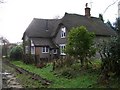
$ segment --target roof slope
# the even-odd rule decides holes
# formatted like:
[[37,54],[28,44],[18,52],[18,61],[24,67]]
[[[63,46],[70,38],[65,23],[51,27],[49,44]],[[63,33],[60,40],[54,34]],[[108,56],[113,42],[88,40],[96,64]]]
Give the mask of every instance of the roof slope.
[[88,31],[93,32],[95,32],[96,35],[109,36],[115,36],[116,34],[114,30],[113,30],[105,24],[99,19],[94,17],[89,17],[89,18],[85,16],[74,14],[70,14],[66,13],[62,19],[40,19],[34,18],[24,33],[23,38],[25,34],[32,39],[35,45],[38,46],[42,46],[46,45],[47,47],[47,45],[51,47],[52,48],[56,48],[56,46],[52,40],[52,37],[54,37],[58,31],[60,26],[60,25],[64,25],[67,29],[68,30],[69,30],[73,27],[84,26],[86,27]]
[[54,31],[55,33],[55,30],[57,27],[60,21],[60,19],[38,19],[34,18],[28,27],[25,32],[26,33],[28,37],[51,37],[51,35]]
[[116,35],[115,31],[113,30],[101,21],[99,18],[91,17],[88,18],[88,17],[76,14],[70,14],[66,13],[64,17],[62,18],[61,23],[63,23],[67,28],[69,31],[72,27],[85,26],[86,27],[88,31],[93,32],[95,32],[96,35],[113,36]]
[[51,38],[31,38],[31,39],[33,42],[35,46],[49,46],[51,48],[57,48],[57,46],[52,42]]

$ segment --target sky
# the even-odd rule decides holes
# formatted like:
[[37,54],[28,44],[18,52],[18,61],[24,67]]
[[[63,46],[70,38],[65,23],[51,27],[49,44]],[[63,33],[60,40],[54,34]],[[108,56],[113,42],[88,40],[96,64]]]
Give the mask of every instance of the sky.
[[[103,14],[103,17],[106,23],[107,19],[108,20],[113,23],[118,16],[118,1],[120,1],[120,0],[4,0],[4,3],[2,4],[0,4],[0,36],[2,36],[9,40],[9,42],[14,43],[21,42],[22,40],[21,41],[24,32],[33,19],[34,18],[52,19],[58,16],[62,18],[64,16],[65,12],[69,13],[73,13],[83,15],[85,14],[84,7],[85,9],[85,4],[88,3],[88,7],[92,8],[91,9],[91,16],[96,17],[100,16],[99,15],[99,14]],[[111,4],[115,1],[117,1],[115,4],[108,8],[106,12],[104,14],[105,9]]]

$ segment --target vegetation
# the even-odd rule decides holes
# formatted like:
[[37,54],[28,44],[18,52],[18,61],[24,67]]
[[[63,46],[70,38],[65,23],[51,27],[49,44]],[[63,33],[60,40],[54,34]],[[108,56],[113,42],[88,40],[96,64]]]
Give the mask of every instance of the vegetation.
[[100,52],[99,50],[101,57],[102,61],[102,65],[101,66],[102,72],[104,79],[104,80],[109,79],[110,76],[116,76],[114,75],[119,76],[120,72],[120,37],[119,36],[114,38],[113,37],[110,41],[109,39],[109,42],[103,42],[101,45]]
[[33,80],[28,74],[26,77],[26,74],[17,74],[16,77],[17,75],[17,79],[24,89],[25,88],[39,88],[43,87],[41,83],[38,81]]
[[[42,68],[40,69],[33,65],[27,65],[23,63],[20,61],[12,61],[12,63],[31,72],[36,74],[53,82],[48,86],[46,87],[51,88],[90,88],[95,87],[93,88],[104,87],[110,87],[108,88],[116,87],[120,87],[119,83],[120,77],[119,79],[120,71],[120,31],[119,20],[118,18],[115,24],[114,23],[115,26],[113,27],[111,23],[107,22],[112,26],[109,26],[115,29],[118,35],[115,37],[113,37],[107,41],[103,41],[102,43],[99,43],[98,48],[101,58],[101,60],[93,60],[91,57],[95,55],[96,51],[93,40],[95,36],[94,33],[92,33],[88,32],[86,28],[83,26],[75,28],[74,28],[69,32],[68,37],[68,41],[67,45],[65,49],[66,55],[67,53],[66,57],[61,58],[52,63],[50,63],[46,65]],[[42,85],[37,82],[36,85],[41,85],[38,87],[43,87]],[[85,68],[82,66],[87,66],[87,68]],[[29,88],[31,86],[30,84]],[[15,55],[16,57],[16,52]],[[89,65],[87,64],[90,63]]]
[[99,14],[99,19],[101,19],[104,23],[103,15],[101,14]]
[[68,34],[68,39],[66,47],[66,50],[65,50],[68,55],[71,56],[72,56],[77,59],[81,61],[81,65],[84,66],[86,63],[88,66],[89,59],[93,56],[95,55],[96,50],[93,45],[94,45],[94,41],[93,40],[95,36],[95,34],[91,32],[87,32],[89,31],[83,26],[79,26],[81,27],[73,28],[72,28]]
[[119,36],[120,36],[120,18],[117,18],[115,23],[114,24],[115,31],[116,31]]
[[[47,64],[47,66],[41,69],[36,67],[32,65],[27,65],[23,63],[20,61],[12,61],[12,63],[16,65],[29,71],[39,75],[44,78],[47,78],[45,79],[49,80],[53,82],[47,87],[50,88],[90,88],[94,86],[97,82],[97,78],[99,75],[99,67],[100,69],[99,64],[101,62],[96,61],[98,62],[95,61],[94,65],[96,66],[93,66],[98,68],[96,69],[92,69],[81,71],[78,70],[77,73],[78,73],[77,76],[73,73],[74,77],[70,78],[67,77],[61,74],[62,71],[57,71],[59,72],[55,71],[57,72],[52,71],[52,63]],[[66,69],[62,69],[63,71],[64,73]],[[77,66],[73,66],[73,67],[78,68]],[[26,82],[28,82],[27,80]],[[42,85],[41,87],[43,87]]]
[[[115,79],[111,78],[109,81],[109,83],[99,83],[98,77],[100,76],[100,72],[101,62],[100,60],[96,60],[92,61],[93,65],[92,68],[81,70],[77,71],[77,75],[73,73],[74,77],[70,78],[67,77],[61,74],[66,70],[65,68],[61,69],[63,71],[57,71],[53,72],[52,69],[53,68],[51,63],[48,63],[47,66],[41,69],[36,67],[32,65],[25,64],[20,61],[12,61],[12,63],[16,65],[29,71],[39,75],[48,80],[50,80],[53,82],[48,86],[45,88],[120,88],[120,79]],[[32,88],[37,88],[46,87],[42,85],[41,86],[40,82],[36,81],[35,80],[33,84],[33,80],[30,79],[29,76],[22,75],[18,75],[18,77],[20,80],[21,84],[25,84],[22,86]],[[80,68],[77,66],[71,66],[75,68]]]
[[[102,62],[101,66],[102,74],[102,78],[104,81],[109,79],[114,76],[118,76],[116,77],[119,78],[120,70],[120,18],[117,18],[115,23],[114,24],[114,29],[117,33],[117,36],[116,37],[112,37],[110,40],[106,41],[105,41],[98,46],[100,46],[99,48],[99,52],[101,56]],[[113,27],[112,25],[111,27]]]
[[23,51],[22,46],[17,46],[13,47],[10,51],[10,56],[9,56],[11,60],[18,60],[22,59],[23,53]]
[[110,21],[108,19],[107,24],[108,25],[110,25],[108,26],[114,30],[115,30],[115,29]]

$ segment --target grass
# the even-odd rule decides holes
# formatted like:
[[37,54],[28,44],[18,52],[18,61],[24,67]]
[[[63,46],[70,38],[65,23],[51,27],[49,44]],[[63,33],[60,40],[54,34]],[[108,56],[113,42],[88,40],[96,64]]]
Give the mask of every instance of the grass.
[[17,74],[17,78],[20,84],[23,84],[21,85],[25,88],[38,88],[43,87],[41,83],[38,81],[36,81],[32,79],[31,78],[28,74],[27,76],[24,74]]
[[97,73],[99,72],[95,72],[90,70],[87,72],[81,73],[80,72],[78,76],[70,79],[68,79],[64,77],[55,75],[54,71],[53,73],[52,70],[52,66],[53,65],[49,64],[45,67],[41,69],[39,68],[37,68],[33,65],[27,65],[20,61],[12,61],[13,65],[14,63],[15,65],[25,69],[29,71],[37,74],[44,78],[48,79],[49,80],[53,82],[47,87],[50,88],[89,88],[93,87],[93,85],[97,83],[97,79],[99,74]]

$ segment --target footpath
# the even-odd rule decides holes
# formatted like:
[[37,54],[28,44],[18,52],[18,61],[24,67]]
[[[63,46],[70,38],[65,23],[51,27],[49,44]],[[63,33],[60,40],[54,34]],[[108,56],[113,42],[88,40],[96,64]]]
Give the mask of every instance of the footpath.
[[16,72],[14,68],[12,68],[5,64],[3,60],[2,61],[2,88],[22,88],[22,85],[19,84],[16,78],[15,72]]

